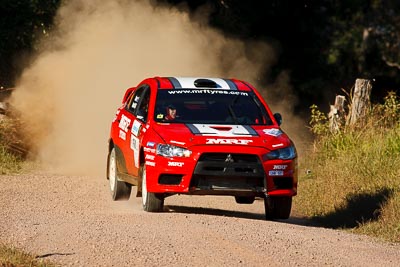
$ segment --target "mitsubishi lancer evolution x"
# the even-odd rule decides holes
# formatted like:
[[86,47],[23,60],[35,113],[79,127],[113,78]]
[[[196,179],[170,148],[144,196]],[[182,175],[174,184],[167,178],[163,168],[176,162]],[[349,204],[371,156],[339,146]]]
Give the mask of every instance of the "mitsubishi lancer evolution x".
[[127,89],[123,97],[122,104],[118,109],[112,122],[108,145],[107,168],[107,176],[113,200],[129,199],[132,186],[137,186],[137,197],[141,197],[144,211],[158,212],[163,210],[164,198],[177,194],[200,195],[216,195],[233,196],[238,204],[251,204],[257,199],[263,199],[265,208],[266,219],[287,219],[290,215],[292,204],[292,197],[297,194],[297,153],[294,143],[281,128],[282,116],[278,113],[273,113],[257,89],[247,82],[235,79],[195,77],[154,77],[143,80],[135,87]]

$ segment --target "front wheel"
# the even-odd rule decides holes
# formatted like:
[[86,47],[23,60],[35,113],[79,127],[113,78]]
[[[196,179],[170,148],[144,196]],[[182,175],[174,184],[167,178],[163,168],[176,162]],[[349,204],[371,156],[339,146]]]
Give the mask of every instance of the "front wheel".
[[292,197],[265,197],[264,199],[265,215],[267,220],[274,219],[288,219],[290,215],[292,203]]
[[118,180],[118,175],[117,168],[118,164],[115,149],[113,147],[108,157],[108,175],[110,190],[111,195],[113,200],[127,200],[130,198],[131,190],[131,185],[128,184],[123,181]]
[[147,191],[147,180],[146,167],[145,165],[141,167],[142,169],[141,173],[142,185],[142,201],[143,209],[148,212],[158,212],[163,211],[164,202],[164,198],[162,194],[151,193]]

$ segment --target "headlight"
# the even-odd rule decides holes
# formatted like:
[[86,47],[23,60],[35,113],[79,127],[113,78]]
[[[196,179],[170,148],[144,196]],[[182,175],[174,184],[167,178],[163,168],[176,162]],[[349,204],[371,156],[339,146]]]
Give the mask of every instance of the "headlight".
[[296,150],[294,146],[290,146],[290,147],[279,149],[272,151],[266,154],[264,158],[268,160],[276,159],[280,159],[285,160],[294,159],[296,156]]
[[156,150],[157,155],[160,155],[166,157],[190,157],[192,152],[191,151],[184,148],[166,144],[158,144]]

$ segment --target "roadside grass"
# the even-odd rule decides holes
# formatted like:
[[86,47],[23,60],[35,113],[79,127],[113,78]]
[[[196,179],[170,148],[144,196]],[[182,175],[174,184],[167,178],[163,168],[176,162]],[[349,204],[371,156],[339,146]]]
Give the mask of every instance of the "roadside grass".
[[23,267],[27,266],[32,267],[51,267],[56,266],[48,261],[41,259],[39,259],[32,255],[12,247],[0,244],[0,266],[3,267]]
[[9,148],[13,145],[21,143],[21,141],[17,132],[17,127],[15,121],[11,118],[4,116],[0,117],[0,174],[8,174],[20,172],[23,161],[21,156],[17,154],[12,152]]
[[[18,137],[16,134],[16,127],[11,118],[2,117],[0,120],[0,175],[13,174],[21,172],[25,163],[22,157],[11,152],[9,148],[10,144],[14,144],[19,142]],[[39,267],[56,266],[40,259],[38,259],[34,256],[12,247],[0,243],[0,266],[3,267],[23,267],[22,266]]]
[[311,125],[311,129],[316,134],[313,149],[310,153],[306,153],[300,164],[299,187],[298,195],[295,199],[296,210],[310,218],[321,226],[337,229],[345,229],[357,233],[375,236],[388,241],[400,242],[400,102],[396,95],[390,95],[385,98],[385,103],[373,106],[363,127],[343,127],[338,133],[329,133],[327,121],[315,119],[319,125]]
[[7,149],[1,143],[0,146],[0,175],[15,173],[18,173],[21,169],[22,160],[17,156],[14,155],[7,151]]

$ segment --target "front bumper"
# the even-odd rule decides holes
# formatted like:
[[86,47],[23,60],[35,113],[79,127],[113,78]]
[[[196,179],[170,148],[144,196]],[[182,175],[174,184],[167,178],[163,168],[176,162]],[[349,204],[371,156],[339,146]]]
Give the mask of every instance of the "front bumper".
[[208,195],[256,196],[262,196],[266,195],[277,196],[293,196],[297,194],[297,160],[262,160],[264,154],[268,152],[263,148],[235,147],[227,146],[225,147],[207,147],[207,152],[195,151],[190,158],[167,158],[159,156],[155,156],[154,162],[146,163],[148,191],[154,193]]

